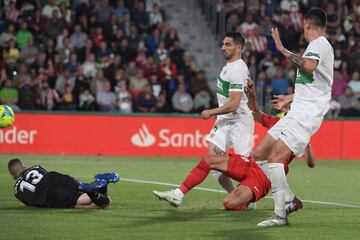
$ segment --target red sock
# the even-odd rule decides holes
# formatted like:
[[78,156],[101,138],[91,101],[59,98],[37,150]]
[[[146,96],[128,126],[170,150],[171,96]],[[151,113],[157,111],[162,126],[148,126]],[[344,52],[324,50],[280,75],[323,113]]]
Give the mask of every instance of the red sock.
[[198,185],[205,180],[211,170],[209,165],[204,159],[200,160],[197,166],[192,169],[183,183],[179,188],[184,194],[185,194],[193,188]]

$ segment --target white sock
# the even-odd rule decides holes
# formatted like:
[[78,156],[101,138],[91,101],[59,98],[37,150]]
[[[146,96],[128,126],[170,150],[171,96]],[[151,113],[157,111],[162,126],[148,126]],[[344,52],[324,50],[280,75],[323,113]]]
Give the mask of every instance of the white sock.
[[177,197],[182,199],[184,197],[184,193],[178,188],[177,187],[174,191],[174,192],[176,196]]
[[269,177],[268,170],[268,161],[266,160],[262,160],[264,161],[256,161],[257,164],[265,174],[265,175]]
[[295,196],[291,189],[289,187],[287,183],[287,188],[285,192],[285,202],[289,202],[293,201]]
[[268,166],[269,177],[271,181],[272,186],[272,190],[274,201],[275,207],[274,211],[278,216],[286,218],[285,203],[285,195],[287,187],[286,188],[287,184],[286,177],[284,169],[284,164],[282,163],[269,163]]

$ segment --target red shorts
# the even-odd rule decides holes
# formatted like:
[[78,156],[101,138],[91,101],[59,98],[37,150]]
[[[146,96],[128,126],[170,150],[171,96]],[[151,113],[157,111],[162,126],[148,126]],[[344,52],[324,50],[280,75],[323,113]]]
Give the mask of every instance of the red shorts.
[[252,202],[257,201],[263,197],[267,195],[271,188],[271,183],[265,174],[258,166],[255,161],[244,158],[241,155],[233,154],[229,155],[229,159],[228,168],[226,174],[229,177],[237,181],[242,185],[248,186],[252,191],[254,196],[253,197]]

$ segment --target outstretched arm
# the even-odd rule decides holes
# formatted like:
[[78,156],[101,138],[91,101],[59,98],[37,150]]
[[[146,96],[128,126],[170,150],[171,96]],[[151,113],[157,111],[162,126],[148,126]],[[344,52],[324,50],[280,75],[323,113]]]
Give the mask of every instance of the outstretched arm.
[[271,35],[274,40],[277,50],[288,59],[291,63],[304,72],[309,73],[311,73],[316,69],[318,62],[317,60],[309,58],[305,58],[301,56],[295,54],[285,48],[282,43],[280,37],[279,33],[277,28],[272,28],[271,31]]

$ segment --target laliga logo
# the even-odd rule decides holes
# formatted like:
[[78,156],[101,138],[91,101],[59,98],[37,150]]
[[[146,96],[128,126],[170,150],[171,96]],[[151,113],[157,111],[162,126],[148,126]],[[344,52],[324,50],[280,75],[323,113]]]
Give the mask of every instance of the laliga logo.
[[139,147],[147,147],[153,145],[155,142],[155,138],[151,133],[150,135],[149,131],[144,123],[141,128],[140,127],[139,132],[132,136],[131,141],[133,144]]

